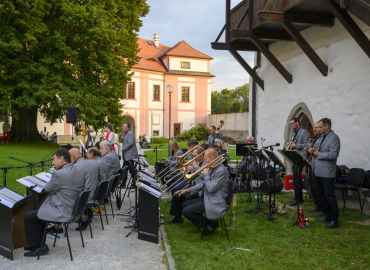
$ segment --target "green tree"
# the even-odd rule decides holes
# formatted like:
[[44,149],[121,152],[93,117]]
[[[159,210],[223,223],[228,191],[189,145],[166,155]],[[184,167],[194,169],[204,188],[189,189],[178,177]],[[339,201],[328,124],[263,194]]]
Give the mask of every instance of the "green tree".
[[230,113],[237,112],[249,112],[249,84],[245,84],[243,85],[230,90],[226,88],[220,92],[212,91],[211,96],[211,113],[214,114]]
[[131,77],[130,68],[139,61],[138,52],[137,33],[142,25],[141,18],[149,12],[149,7],[144,0],[26,0],[22,1],[2,0],[0,6],[0,110],[9,111],[13,118],[12,125],[11,139],[18,141],[36,140],[40,138],[36,127],[37,111],[51,119],[52,123],[63,119],[67,106],[75,106],[79,108],[79,119],[96,128],[101,127],[106,121],[117,127],[123,122],[121,99],[125,97],[125,86]]

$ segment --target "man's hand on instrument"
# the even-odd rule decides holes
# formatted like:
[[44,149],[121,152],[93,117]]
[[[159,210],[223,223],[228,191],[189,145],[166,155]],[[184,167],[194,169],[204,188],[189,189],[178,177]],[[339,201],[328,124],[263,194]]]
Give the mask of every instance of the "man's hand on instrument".
[[296,145],[294,142],[292,143],[290,148],[293,149],[297,146]]
[[184,189],[186,190],[181,190],[179,194],[178,193],[178,197],[179,197],[186,194],[190,192],[189,189]]
[[168,161],[168,159],[163,159],[163,161],[166,165]]
[[141,183],[138,181],[135,183],[137,187],[140,187]]
[[314,150],[314,148],[310,147],[309,147],[307,151],[310,153],[312,153]]
[[315,149],[314,156],[317,157],[319,153],[317,150],[316,151]]
[[208,169],[210,168],[207,168],[203,169],[202,173],[203,175],[208,174],[210,170]]
[[179,190],[175,192],[174,195],[175,196],[181,193],[181,190]]

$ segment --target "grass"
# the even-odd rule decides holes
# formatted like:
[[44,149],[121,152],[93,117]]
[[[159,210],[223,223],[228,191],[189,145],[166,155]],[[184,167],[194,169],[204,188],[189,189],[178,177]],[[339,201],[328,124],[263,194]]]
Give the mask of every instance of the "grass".
[[[234,250],[222,255],[221,253],[229,249],[232,245],[232,230],[228,230],[230,241],[228,241],[224,230],[216,230],[212,235],[200,240],[201,230],[184,218],[184,224],[167,224],[173,217],[169,215],[170,206],[164,198],[160,203],[161,212],[165,217],[165,229],[177,270],[186,269],[370,269],[370,232],[368,224],[369,215],[360,216],[359,211],[348,209],[343,212],[340,208],[340,228],[333,230],[324,229],[322,224],[315,221],[314,214],[308,211],[315,207],[311,199],[302,204],[305,215],[310,221],[310,228],[300,228],[296,226],[285,229],[291,222],[275,214],[277,224],[270,221],[253,221],[266,218],[266,215],[246,214],[243,210],[255,208],[256,204],[238,203],[236,210],[236,220],[235,243],[236,247],[249,249],[253,251]],[[293,198],[293,194],[283,193],[276,195],[277,203],[288,203]],[[238,200],[246,199],[245,194],[238,194]],[[229,212],[225,218],[228,227],[230,225]],[[292,214],[293,208],[288,208],[288,214]],[[268,211],[267,206],[262,206],[263,210]]]
[[[26,161],[32,163],[38,162],[44,159],[46,160],[52,158],[52,152],[55,150],[60,148],[59,144],[50,143],[46,142],[37,142],[35,143],[18,143],[0,144],[0,167],[18,167],[28,165],[25,163],[9,158],[9,156]],[[6,176],[7,182],[7,187],[23,195],[26,193],[26,187],[15,181],[22,177],[26,176],[30,174],[29,168],[21,168],[19,169],[9,169]],[[41,171],[41,168],[34,168],[33,173],[34,174]],[[0,176],[1,178],[0,185],[3,185],[4,176]],[[0,170],[0,173],[3,174],[3,170]],[[51,164],[51,161],[47,162],[47,163]]]

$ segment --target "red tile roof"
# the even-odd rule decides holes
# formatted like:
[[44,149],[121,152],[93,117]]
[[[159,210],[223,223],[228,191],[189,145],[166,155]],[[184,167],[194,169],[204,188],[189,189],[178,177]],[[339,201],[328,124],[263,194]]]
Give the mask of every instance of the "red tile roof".
[[177,56],[194,58],[213,59],[213,58],[207,55],[196,50],[184,41],[179,42],[175,46],[171,47],[165,46],[167,45],[159,44],[158,50],[155,46],[153,41],[144,39],[138,39],[139,48],[141,49],[138,54],[141,58],[138,64],[135,65],[134,68],[163,72],[167,71],[164,64],[161,59],[165,56]]

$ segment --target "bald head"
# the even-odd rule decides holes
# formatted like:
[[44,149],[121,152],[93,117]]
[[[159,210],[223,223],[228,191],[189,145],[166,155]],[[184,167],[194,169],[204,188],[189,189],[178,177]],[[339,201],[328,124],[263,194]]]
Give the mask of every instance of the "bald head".
[[218,153],[215,149],[211,148],[209,149],[205,152],[205,162],[208,163],[212,162],[214,160],[218,157]]
[[81,157],[81,153],[80,152],[77,148],[73,148],[69,150],[69,151],[71,158],[71,163],[74,164],[77,159]]

